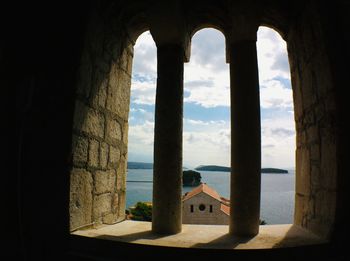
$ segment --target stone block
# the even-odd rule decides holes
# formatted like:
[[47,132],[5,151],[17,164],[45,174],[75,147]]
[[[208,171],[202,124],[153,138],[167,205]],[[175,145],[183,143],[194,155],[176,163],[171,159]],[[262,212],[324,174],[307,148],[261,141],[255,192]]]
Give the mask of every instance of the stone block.
[[337,171],[337,161],[336,148],[336,144],[331,142],[324,138],[323,138],[321,142],[321,160],[320,164],[322,175],[322,185],[326,188],[331,190],[335,190],[337,186],[336,187]]
[[88,142],[87,138],[79,136],[73,135],[73,145],[72,149],[73,153],[73,162],[76,163],[86,163],[88,158],[88,146],[89,142]]
[[92,210],[92,197],[93,181],[91,173],[83,169],[72,169],[70,176],[70,229],[73,230],[81,226],[90,224],[92,222],[91,218]]
[[117,70],[115,71],[111,71],[109,85],[108,89],[107,104],[107,109],[114,113],[126,121],[128,120],[129,109],[130,103],[130,97],[131,77],[124,72],[125,71]]
[[78,131],[83,131],[89,134],[93,135],[97,137],[103,138],[104,134],[104,116],[97,111],[87,106],[81,102],[77,100],[76,104],[74,120],[74,128]]
[[127,147],[128,141],[128,131],[129,127],[128,123],[125,123],[123,129],[122,135],[123,137],[123,141],[124,145],[126,145]]
[[92,167],[98,167],[99,163],[99,142],[95,140],[90,140],[89,147],[89,158],[88,165]]
[[126,192],[124,191],[122,192],[118,192],[119,196],[118,212],[118,216],[121,218],[125,217],[126,198]]
[[127,63],[126,72],[130,75],[132,75],[132,71],[133,59],[133,54],[129,52],[128,51]]
[[105,74],[100,72],[96,72],[96,75],[94,81],[94,92],[92,93],[93,97],[91,97],[93,106],[96,108],[100,107],[105,108],[106,106],[107,95],[108,81],[108,76]]
[[108,154],[109,152],[108,147],[109,147],[107,143],[102,142],[100,145],[100,167],[104,169],[107,168],[108,158]]
[[306,131],[300,130],[302,131],[297,131],[296,139],[297,147],[301,147],[305,146],[307,140]]
[[313,190],[317,190],[321,185],[321,175],[322,175],[320,167],[315,165],[312,165],[311,168],[311,185]]
[[317,125],[313,125],[306,129],[307,141],[308,143],[313,142],[319,142],[319,136],[318,129]]
[[122,54],[120,60],[119,59],[120,68],[126,71],[127,71],[128,63],[128,59],[130,55],[129,54],[127,48],[123,48],[125,49],[122,52]]
[[317,98],[315,92],[313,88],[313,78],[312,69],[310,65],[306,66],[304,66],[304,71],[303,69],[301,73],[302,75],[302,81],[301,86],[302,96],[303,108],[307,109],[311,107],[312,105],[316,103]]
[[116,171],[112,169],[113,170],[100,171],[96,171],[95,176],[95,194],[100,194],[110,192],[114,192],[116,185]]
[[104,218],[102,219],[104,224],[105,224],[111,225],[117,223],[118,219],[118,215],[113,213],[109,213],[111,214],[108,214],[102,217]]
[[297,149],[296,154],[296,193],[298,193],[304,195],[309,195],[311,190],[310,185],[311,187],[310,180],[311,167],[310,162],[310,155],[309,150],[305,148],[300,148],[302,149]]
[[120,141],[122,138],[122,133],[121,126],[117,120],[112,119],[108,119],[107,122],[107,131],[106,135],[110,141],[114,142],[116,141]]
[[126,187],[126,173],[127,163],[124,157],[121,158],[117,171],[117,191],[125,191]]
[[119,148],[112,146],[110,146],[109,151],[109,166],[111,166],[112,167],[117,165],[120,159],[121,153],[119,149]]
[[294,116],[296,119],[301,117],[301,116],[303,112],[302,95],[301,90],[301,80],[298,71],[295,71],[295,72],[291,74],[291,80],[293,88],[293,93],[294,111],[295,115]]
[[314,71],[316,72],[317,82],[318,83],[315,89],[316,89],[318,96],[318,97],[323,98],[327,96],[329,91],[333,85],[332,81],[331,83],[332,78],[330,74],[331,71],[329,67],[329,60],[328,55],[322,54],[323,53],[318,53],[317,55],[313,57],[312,62],[312,66]]
[[294,224],[296,225],[300,225],[301,227],[305,213],[304,212],[304,205],[306,204],[305,200],[306,200],[305,196],[298,194],[296,194],[295,197],[295,205],[294,220]]
[[116,214],[118,214],[119,206],[119,197],[118,193],[114,193],[112,197],[112,212]]
[[96,195],[94,196],[93,209],[93,216],[94,220],[97,220],[103,216],[111,213],[111,195],[110,193],[106,193],[108,194]]
[[89,109],[87,112],[86,117],[84,121],[84,123],[82,127],[82,130],[89,134],[93,135],[97,137],[103,138],[104,136],[104,116],[98,112],[92,109]]

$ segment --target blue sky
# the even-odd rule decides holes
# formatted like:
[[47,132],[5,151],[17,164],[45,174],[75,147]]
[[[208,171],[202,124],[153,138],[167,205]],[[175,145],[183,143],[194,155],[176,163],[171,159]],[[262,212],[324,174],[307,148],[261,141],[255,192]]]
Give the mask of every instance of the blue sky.
[[[223,34],[215,29],[203,29],[196,33],[192,39],[190,63],[185,63],[184,70],[184,108],[183,157],[184,166],[191,167],[202,165],[212,164],[230,166],[230,134],[229,65],[225,63],[225,43]],[[294,168],[295,156],[295,128],[289,66],[285,43],[277,32],[265,27],[260,27],[258,33],[257,49],[258,53],[261,113],[262,153],[262,167]],[[153,162],[153,139],[156,78],[156,47],[149,32],[145,32],[138,39],[135,45],[132,76],[131,101],[129,120],[129,142],[128,153],[129,161]]]

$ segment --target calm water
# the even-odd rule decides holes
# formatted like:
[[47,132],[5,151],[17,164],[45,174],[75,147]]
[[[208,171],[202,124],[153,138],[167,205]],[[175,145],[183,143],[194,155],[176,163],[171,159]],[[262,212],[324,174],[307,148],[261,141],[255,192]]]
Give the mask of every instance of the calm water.
[[[289,174],[262,174],[262,180],[261,215],[261,219],[265,220],[268,224],[280,224],[293,223],[295,178],[294,171],[289,170]],[[153,170],[135,169],[129,169],[127,176],[127,200],[126,204],[127,208],[134,205],[137,201],[152,201],[152,182],[131,182],[134,181],[152,181]],[[217,191],[223,197],[229,198],[230,172],[225,172],[200,171],[202,178],[202,182],[206,183]],[[192,187],[183,187],[183,193],[190,191],[194,188]]]

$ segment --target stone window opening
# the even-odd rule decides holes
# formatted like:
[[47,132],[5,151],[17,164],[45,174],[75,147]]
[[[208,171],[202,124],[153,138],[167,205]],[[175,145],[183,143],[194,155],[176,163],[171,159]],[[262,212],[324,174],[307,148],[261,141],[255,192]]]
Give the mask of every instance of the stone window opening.
[[[128,130],[128,162],[144,162],[152,165],[153,158],[154,114],[154,106],[156,94],[157,64],[157,51],[155,43],[151,35],[149,29],[139,35],[133,47],[134,53],[132,67],[131,87],[130,98],[130,108],[128,120],[129,127]],[[138,202],[152,202],[153,180],[151,169],[131,169],[128,172],[128,180],[126,189],[126,208],[131,207]],[[139,192],[140,186],[145,186],[141,189],[146,193]],[[149,177],[144,172],[150,173]],[[143,174],[142,178],[139,177]],[[151,166],[146,167],[151,168]]]
[[210,205],[210,209],[209,212],[212,213],[213,211],[213,207],[214,206]]
[[[77,97],[73,136],[73,166],[71,174],[71,203],[70,210],[72,231],[88,224],[114,224],[123,220],[125,208],[125,180],[127,153],[128,105],[130,95],[131,63],[134,43],[127,34],[120,38],[126,41],[114,56],[122,58],[111,64],[111,70],[106,70],[107,64],[98,58],[92,66],[88,55],[83,55],[83,59]],[[334,141],[328,137],[332,135],[331,129],[322,129],[328,135],[319,135],[325,119],[316,117],[316,110],[320,110],[327,114],[333,114],[321,105],[326,101],[323,83],[319,78],[322,74],[315,73],[315,69],[307,66],[300,70],[300,65],[306,61],[315,61],[315,66],[320,66],[319,60],[328,63],[324,57],[316,52],[306,58],[304,53],[300,53],[307,44],[302,40],[296,25],[292,25],[287,38],[293,90],[297,136],[296,163],[296,183],[294,224],[327,238],[331,230],[334,219],[334,209],[330,208],[326,210],[319,205],[323,198],[330,201],[329,206],[336,201],[334,189],[334,174],[336,161],[332,156],[324,158],[320,155],[326,151],[331,151],[335,155],[336,147]],[[257,83],[256,52],[254,39],[244,39],[244,43],[227,41],[228,61],[231,67],[230,74],[236,87],[246,80],[253,86]],[[174,84],[182,85],[179,77],[184,59],[179,57],[184,53],[179,44],[173,45],[166,41],[160,42],[157,38],[159,64],[172,66],[174,75],[164,65],[157,73],[161,75],[169,75],[176,80]],[[256,114],[258,106],[253,106],[255,111],[238,108],[240,112],[244,111],[255,116],[251,135],[242,134],[246,129],[237,130],[236,137],[238,141],[240,135],[253,137],[254,162],[249,167],[259,167],[258,161],[261,143],[257,143],[258,137],[256,126],[259,120]],[[256,220],[258,211],[254,211],[254,219],[241,220],[235,218],[236,225],[241,224],[246,231],[229,230],[231,234],[243,234],[248,231],[250,235],[258,233]],[[163,109],[166,103],[179,101],[182,93],[156,93],[160,97],[170,96],[176,100],[162,99]],[[234,97],[245,97],[249,93],[230,93]],[[178,233],[182,230],[171,228],[170,234]],[[312,96],[313,91],[318,92],[317,100]],[[239,108],[244,102],[231,104]],[[315,203],[315,208],[308,207],[311,201]],[[257,189],[255,183],[247,191]],[[241,115],[231,107],[237,118]],[[321,180],[323,184],[321,188],[316,184]],[[331,94],[327,93],[327,99],[332,99]],[[93,50],[92,55],[97,54],[99,50]],[[163,223],[171,224],[170,218]],[[241,192],[237,187],[231,191]],[[254,77],[250,75],[249,70],[253,71]],[[168,152],[160,148],[158,152]],[[247,200],[256,201],[249,196]],[[235,88],[240,92],[246,90]],[[238,148],[231,148],[232,152]],[[175,110],[174,115],[179,115]],[[238,159],[232,158],[237,163]],[[93,78],[90,82],[87,78]],[[256,92],[252,95],[256,98]],[[177,215],[176,220],[181,219]],[[175,162],[180,160],[176,157]],[[246,67],[242,68],[243,63]]]
[[194,206],[192,205],[190,205],[190,212],[193,213],[194,211]]
[[[261,191],[261,219],[271,225],[276,224],[280,224],[293,223],[294,207],[294,196],[289,192],[294,190],[295,182],[295,124],[294,115],[293,94],[290,77],[290,68],[288,58],[286,42],[282,38],[280,34],[274,29],[264,26],[260,26],[257,33],[257,49],[260,89],[259,87],[260,97],[261,137],[261,156],[263,168],[273,167],[289,170],[287,175],[280,174],[276,175],[266,173],[262,174]],[[275,203],[277,200],[284,201],[283,207],[276,208]],[[275,188],[270,187],[272,179],[276,183]],[[276,160],[275,153],[278,153],[279,160]],[[283,220],[280,216],[284,216]]]

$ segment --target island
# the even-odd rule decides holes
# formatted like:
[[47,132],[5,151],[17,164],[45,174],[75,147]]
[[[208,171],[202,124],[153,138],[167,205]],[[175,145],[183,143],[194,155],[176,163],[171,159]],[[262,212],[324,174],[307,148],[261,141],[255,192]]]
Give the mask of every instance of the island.
[[153,169],[153,163],[137,162],[127,162],[127,169]]
[[210,171],[215,171],[230,172],[231,170],[231,168],[229,167],[214,165],[203,165],[196,167],[195,170]]
[[[196,166],[195,170],[200,171],[211,171],[226,172],[230,172],[231,168],[230,167],[215,165],[201,165],[197,167]],[[127,164],[127,168],[130,169],[153,169],[153,163],[137,162],[128,162]],[[260,173],[279,174],[287,174],[288,170],[276,168],[262,168]],[[195,179],[199,177],[199,181],[198,186],[200,183],[200,173],[192,170],[187,170],[187,168],[183,166],[183,173],[187,172],[189,173],[184,175],[189,175],[190,179],[194,177],[195,177]],[[186,177],[186,181],[190,182],[186,184],[189,184],[193,181],[188,181]],[[194,174],[194,173],[198,173],[199,174]]]
[[[127,169],[153,169],[153,163],[139,162],[128,161],[127,164]],[[187,167],[183,166],[183,170],[188,169]]]
[[288,174],[288,170],[281,169],[275,168],[262,168],[261,171],[261,173],[277,174]]
[[[202,165],[197,167],[196,166],[195,170],[204,171],[216,171],[228,172],[232,171],[230,167],[213,165]],[[281,169],[277,168],[262,168],[261,171],[261,173],[280,174],[287,174],[288,172],[288,170]]]
[[183,186],[196,186],[200,185],[201,181],[201,176],[199,172],[191,170],[186,170],[184,171],[183,172]]

